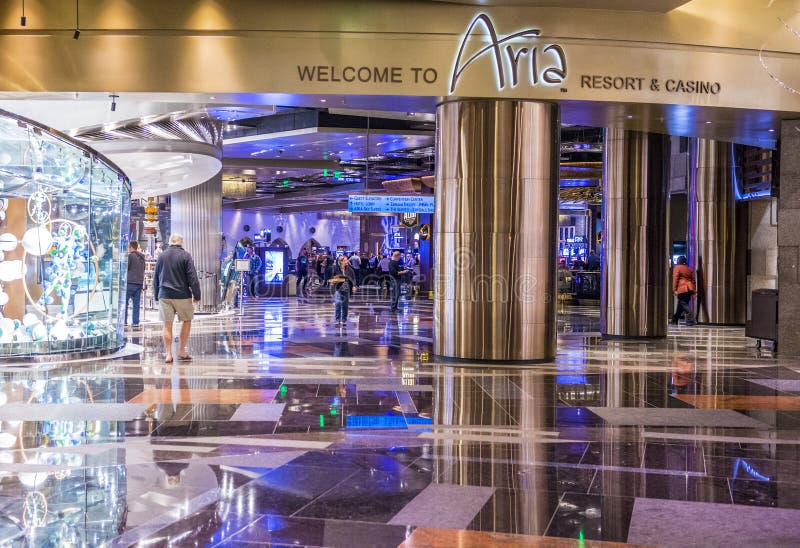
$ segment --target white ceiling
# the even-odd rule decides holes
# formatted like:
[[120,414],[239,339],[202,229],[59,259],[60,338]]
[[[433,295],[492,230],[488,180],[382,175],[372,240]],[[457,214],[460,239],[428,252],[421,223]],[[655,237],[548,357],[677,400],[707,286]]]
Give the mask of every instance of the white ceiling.
[[154,152],[131,152],[129,153],[111,153],[107,155],[131,180],[133,198],[142,198],[167,194],[193,187],[210,179],[220,171],[222,165],[219,159],[206,155],[194,153]]

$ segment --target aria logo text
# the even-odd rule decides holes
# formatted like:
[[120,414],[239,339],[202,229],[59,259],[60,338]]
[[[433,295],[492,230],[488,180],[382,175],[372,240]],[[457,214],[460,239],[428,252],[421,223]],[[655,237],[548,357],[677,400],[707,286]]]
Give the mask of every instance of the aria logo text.
[[[508,87],[514,88],[526,77],[532,87],[540,84],[550,86],[561,84],[567,76],[567,61],[564,49],[558,44],[540,45],[537,41],[541,33],[540,29],[531,28],[503,36],[499,36],[490,17],[485,14],[479,14],[472,20],[463,36],[453,67],[449,94],[454,92],[461,77],[471,65],[485,56],[490,57],[493,62],[498,91]],[[464,60],[465,50],[470,42],[479,38],[473,37],[473,32],[480,23],[484,27],[489,39],[488,46],[483,40],[478,50]]]

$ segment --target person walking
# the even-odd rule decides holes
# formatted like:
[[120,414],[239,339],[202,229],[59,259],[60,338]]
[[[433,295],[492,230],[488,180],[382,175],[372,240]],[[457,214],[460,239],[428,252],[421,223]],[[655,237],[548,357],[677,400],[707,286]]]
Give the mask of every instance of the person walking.
[[249,296],[256,297],[260,296],[258,289],[262,286],[262,272],[263,262],[259,253],[255,250],[254,246],[251,244],[246,247],[246,252],[244,257],[250,261],[250,266],[248,274],[248,283],[247,287]]
[[317,275],[320,281],[322,287],[327,287],[327,271],[328,259],[327,255],[317,255],[316,267]]
[[179,347],[177,356],[179,361],[190,361],[191,357],[186,351],[194,310],[192,301],[199,303],[201,296],[199,280],[191,255],[183,249],[184,239],[182,235],[172,234],[169,239],[169,246],[162,253],[157,261],[153,278],[153,292],[155,300],[159,302],[159,318],[164,322],[163,336],[166,352],[165,363],[172,363],[173,324],[176,315],[182,323],[179,339]]
[[296,271],[297,277],[296,292],[296,296],[300,297],[305,295],[308,276],[308,257],[306,248],[302,248],[296,262]]
[[355,274],[357,285],[361,286],[362,278],[362,269],[361,260],[358,251],[355,251],[349,259],[350,266],[351,266]]
[[386,255],[381,255],[381,256],[378,262],[378,273],[380,281],[380,286],[382,290],[387,290],[390,288],[391,280],[389,272],[389,268],[390,258]]
[[406,269],[404,269],[400,261],[402,255],[400,251],[396,250],[392,253],[392,257],[389,263],[389,269],[391,297],[391,311],[394,312],[398,311],[398,307],[401,285],[403,276],[410,272]]
[[144,281],[144,277],[146,265],[146,258],[141,252],[137,241],[133,240],[129,242],[128,253],[127,282],[126,296],[125,313],[124,325],[128,326],[128,306],[132,301],[132,324],[134,329],[140,328],[140,317],[141,297]]
[[688,266],[688,262],[685,256],[678,257],[678,264],[673,268],[672,279],[672,286],[673,292],[677,297],[677,306],[671,322],[673,325],[677,325],[680,318],[685,314],[687,325],[694,325],[694,319],[691,308],[691,299],[696,290],[694,271]]
[[336,327],[346,327],[347,320],[349,309],[349,302],[351,294],[356,291],[357,287],[355,271],[350,264],[348,259],[343,255],[339,257],[334,277],[330,280],[334,288],[335,322]]

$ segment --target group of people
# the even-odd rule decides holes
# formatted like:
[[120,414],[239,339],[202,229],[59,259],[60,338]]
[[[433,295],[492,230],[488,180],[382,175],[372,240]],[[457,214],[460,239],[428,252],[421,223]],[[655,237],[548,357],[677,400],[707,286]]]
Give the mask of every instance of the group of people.
[[402,260],[402,252],[394,251],[391,256],[381,256],[379,261],[375,253],[363,259],[359,253],[343,254],[334,260],[327,252],[311,256],[306,249],[302,249],[296,261],[297,287],[297,296],[305,296],[308,289],[309,273],[313,272],[319,280],[322,287],[332,287],[334,307],[334,320],[337,327],[346,327],[350,298],[371,275],[379,275],[382,284],[385,279],[390,292],[390,310],[394,312],[398,311],[401,286],[407,276],[412,273],[411,265],[406,266]]
[[[390,265],[393,259],[393,255],[397,254],[405,272],[401,277],[400,283],[410,283],[418,272],[420,261],[419,255],[406,254],[404,260],[402,252],[396,250],[391,254],[363,254],[357,252],[347,253],[340,255],[347,258],[350,266],[353,270],[356,286],[360,286],[369,280],[373,283],[377,281],[382,288],[389,289],[391,280]],[[297,291],[298,296],[305,295],[309,288],[309,284],[315,278],[321,287],[327,287],[339,268],[339,258],[333,258],[329,252],[311,253],[304,247],[296,259]]]
[[[176,317],[182,322],[177,357],[178,361],[190,361],[191,357],[186,350],[195,306],[201,299],[200,284],[192,257],[183,247],[184,240],[181,235],[174,234],[169,237],[169,246],[158,257],[153,278],[153,295],[159,306],[159,318],[164,322],[163,336],[166,352],[165,363],[172,363],[174,359],[173,346],[173,325]],[[343,254],[337,258],[330,270],[330,276],[326,274],[325,283],[333,288],[334,319],[336,327],[345,327],[348,319],[350,297],[354,294],[369,273],[386,273],[390,290],[390,311],[397,312],[399,302],[400,288],[404,278],[412,273],[411,265],[404,264],[401,252],[396,250],[388,257],[378,257],[372,254],[364,260],[357,251],[349,256]],[[691,298],[697,291],[694,271],[689,267],[686,256],[680,256],[672,271],[672,290],[677,299],[677,306],[670,323],[676,324],[685,314],[687,325],[694,325],[694,319],[691,308]],[[145,256],[140,252],[138,242],[133,241],[129,243],[128,280],[125,311],[125,323],[128,318],[128,302],[133,301],[133,325],[139,325],[139,302],[144,280]],[[303,249],[298,257],[296,266],[298,295],[305,291],[309,269],[316,272],[327,271],[331,257],[326,254],[309,257],[307,250]],[[409,261],[413,263],[414,258],[410,256]]]
[[599,271],[601,267],[601,257],[593,250],[591,250],[585,260],[579,256],[575,257],[570,263],[567,258],[560,258],[558,265],[559,269],[592,271]]

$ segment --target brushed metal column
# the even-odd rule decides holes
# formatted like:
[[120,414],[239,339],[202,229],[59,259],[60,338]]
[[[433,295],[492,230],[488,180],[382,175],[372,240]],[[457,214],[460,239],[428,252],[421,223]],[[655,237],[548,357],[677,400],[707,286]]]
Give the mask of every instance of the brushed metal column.
[[734,166],[732,144],[708,139],[693,139],[688,201],[689,212],[688,244],[690,265],[695,269],[698,281],[698,293],[695,303],[697,319],[701,322],[716,324],[744,324],[745,307],[739,301],[740,293],[738,283],[745,283],[741,270],[737,264],[737,249],[742,242],[737,242],[736,225],[737,219],[733,175]]
[[604,336],[621,337],[661,337],[666,336],[667,302],[670,292],[667,234],[668,205],[667,192],[669,157],[669,141],[667,136],[617,129],[606,129],[604,140],[603,187],[603,211],[604,233],[602,249],[601,330]]
[[554,104],[523,101],[466,100],[441,103],[437,109],[437,130],[436,211],[434,227],[434,353],[443,356],[474,360],[531,361],[550,360],[555,356],[556,283],[559,141],[559,108]]
[[219,285],[222,209],[222,177],[220,173],[206,182],[182,191],[171,194],[171,232],[185,236],[185,249],[191,253],[200,279],[201,295],[200,310],[204,312],[216,312],[219,308],[220,293]]

